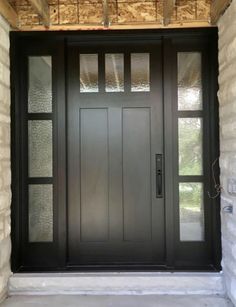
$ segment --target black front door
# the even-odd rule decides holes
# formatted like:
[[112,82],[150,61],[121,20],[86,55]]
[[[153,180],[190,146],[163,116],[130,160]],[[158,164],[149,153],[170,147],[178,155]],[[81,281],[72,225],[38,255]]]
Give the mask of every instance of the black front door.
[[69,263],[73,265],[82,264],[149,264],[164,263],[164,217],[163,154],[163,114],[161,44],[158,40],[155,44],[149,46],[120,44],[116,47],[108,46],[73,47],[69,49],[68,86],[68,189]]
[[219,196],[214,189],[218,171],[216,161],[218,156],[217,95],[217,31],[213,29],[185,30],[179,31],[115,31],[67,33],[11,33],[12,131],[12,178],[13,195],[12,214],[13,270],[31,271],[93,270],[97,269],[120,270],[214,270],[220,268],[220,229]]

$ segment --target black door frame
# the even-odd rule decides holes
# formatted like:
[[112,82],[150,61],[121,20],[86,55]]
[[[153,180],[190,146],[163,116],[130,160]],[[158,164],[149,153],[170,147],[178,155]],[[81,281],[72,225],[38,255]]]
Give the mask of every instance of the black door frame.
[[[194,257],[199,246],[195,245],[195,250],[188,244],[181,247],[176,237],[177,229],[176,217],[177,213],[174,204],[178,201],[176,191],[172,187],[177,181],[177,174],[175,170],[176,158],[174,151],[177,142],[174,137],[176,116],[175,112],[176,96],[176,72],[173,68],[176,50],[200,50],[204,53],[203,62],[209,65],[204,76],[207,84],[204,93],[207,103],[204,117],[207,131],[205,141],[208,146],[209,153],[206,158],[207,170],[207,176],[210,177],[210,167],[209,163],[219,156],[218,125],[217,77],[218,73],[217,54],[217,28],[205,28],[203,29],[152,30],[97,31],[63,32],[11,32],[11,74],[12,104],[11,108],[12,124],[11,136],[12,144],[11,156],[12,166],[12,243],[13,247],[12,256],[12,268],[14,272],[23,271],[108,270],[163,270],[174,271],[199,270],[203,271],[220,270],[221,251],[220,232],[220,212],[219,199],[208,199],[207,204],[208,209],[205,213],[209,220],[209,229],[210,237],[206,249],[208,257],[207,261],[196,265],[188,259],[182,259],[187,250],[191,257]],[[163,56],[164,128],[165,176],[166,226],[166,262],[165,266],[129,267],[122,266],[102,267],[87,266],[79,267],[68,267],[66,261],[67,236],[66,221],[66,135],[65,131],[66,123],[66,80],[65,73],[67,45],[87,44],[96,40],[113,42],[118,40],[131,41],[142,41],[147,43],[157,39],[163,39]],[[53,55],[54,63],[53,74],[56,78],[53,82],[54,110],[53,114],[55,143],[54,148],[54,199],[57,203],[54,209],[54,216],[57,221],[54,225],[55,236],[53,246],[48,246],[45,254],[45,243],[35,244],[25,244],[27,235],[22,226],[22,221],[27,224],[26,180],[25,172],[27,171],[26,138],[25,132],[27,91],[27,64],[26,60],[28,55],[48,55]],[[205,186],[211,193],[214,188],[209,179]],[[44,267],[34,261],[36,257],[44,260]],[[211,142],[207,142],[207,138],[211,138]],[[219,167],[216,174],[219,175]]]

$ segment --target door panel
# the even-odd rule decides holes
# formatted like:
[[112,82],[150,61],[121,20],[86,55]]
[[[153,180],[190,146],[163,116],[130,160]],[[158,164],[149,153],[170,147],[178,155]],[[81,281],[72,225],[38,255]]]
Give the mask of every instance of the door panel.
[[150,128],[150,112],[149,108],[131,108],[127,109],[123,109],[123,191],[124,213],[124,241],[146,241],[151,240],[151,176],[150,159],[151,151]]
[[[81,241],[107,241],[109,236],[108,229],[109,218],[108,201],[109,176],[108,171],[108,115],[107,109],[80,109],[80,148],[81,170],[81,218],[80,222],[81,226]],[[77,204],[79,206],[79,199]]]
[[[119,51],[119,62],[117,57],[106,56],[111,54],[109,47],[104,47],[99,55],[100,60],[98,71],[93,69],[89,70],[91,64],[87,65],[85,60],[87,54],[94,59],[96,54],[92,49],[72,47],[69,52],[69,62],[68,139],[68,159],[69,201],[68,205],[69,247],[69,265],[88,264],[135,264],[140,263],[155,264],[164,262],[164,198],[156,198],[156,190],[155,157],[156,153],[163,154],[163,134],[161,57],[160,44],[154,47],[138,49],[139,53],[133,48],[127,49],[120,47]],[[111,80],[105,75],[107,71],[111,74],[104,66],[113,64],[113,73],[116,77],[116,85],[113,85],[112,91],[106,92],[105,82]],[[95,80],[99,80],[96,95],[93,85],[89,91],[89,84],[93,84]],[[131,74],[133,82],[137,83],[138,89],[133,92],[131,85]],[[120,91],[122,87],[123,78],[125,80],[124,93]],[[79,64],[82,65],[82,75],[78,73]],[[145,63],[137,65],[137,58]],[[87,86],[87,92],[83,91],[85,82]],[[134,54],[136,60],[130,65]],[[126,72],[122,78],[122,70]],[[126,61],[122,62],[125,57]]]

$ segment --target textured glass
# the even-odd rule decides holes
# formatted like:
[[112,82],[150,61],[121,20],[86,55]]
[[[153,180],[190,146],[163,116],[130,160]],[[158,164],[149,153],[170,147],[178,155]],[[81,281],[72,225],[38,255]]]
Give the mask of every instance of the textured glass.
[[106,85],[106,92],[123,92],[124,90],[124,58],[123,54],[106,54],[105,57],[105,65]]
[[203,183],[179,183],[179,199],[180,221],[180,241],[204,241],[204,216],[203,193]]
[[51,56],[35,56],[33,57],[29,57],[29,66],[28,97],[28,113],[48,113],[52,112],[52,73]]
[[96,54],[80,54],[80,92],[98,92],[98,55]]
[[179,126],[179,175],[202,175],[203,171],[202,164],[202,118],[178,118]]
[[29,147],[28,151],[29,169],[29,177],[52,177],[52,121],[48,120],[35,120],[28,122],[28,141]]
[[150,64],[149,53],[132,53],[131,56],[131,91],[136,92],[143,92],[150,91]]
[[29,185],[29,242],[53,242],[53,189],[52,185],[46,184],[48,185]]
[[202,110],[202,94],[201,61],[201,53],[197,52],[179,52],[178,55],[178,110]]

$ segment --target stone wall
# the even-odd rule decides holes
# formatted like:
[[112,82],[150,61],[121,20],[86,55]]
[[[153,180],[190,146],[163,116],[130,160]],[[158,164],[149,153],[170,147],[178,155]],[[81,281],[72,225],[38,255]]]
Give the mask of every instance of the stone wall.
[[[222,264],[224,272],[226,285],[229,296],[236,305],[236,194],[230,192],[228,185],[230,179],[236,179],[236,17],[236,0],[233,0],[233,2],[219,22],[219,68],[220,72],[219,79],[220,124],[221,152],[220,162],[221,168],[222,200],[222,208],[228,205],[232,205],[234,209],[234,214],[224,213],[222,209],[222,234],[223,256]],[[9,50],[9,27],[5,20],[0,15],[0,302],[7,293],[7,283],[10,272],[10,253],[11,249],[10,232],[10,212],[11,194],[10,185],[11,181],[10,164],[10,95]]]
[[10,255],[11,251],[10,228],[10,214],[11,192],[10,186],[11,182],[10,159],[10,81],[9,58],[9,26],[5,20],[0,15],[0,301],[3,300],[7,292],[7,284],[10,273]]
[[[222,197],[222,211],[221,215],[222,219],[222,235],[223,257],[222,263],[228,295],[235,304],[236,306],[236,192],[233,191],[234,179],[236,185],[236,16],[236,0],[233,0],[230,6],[220,20],[218,24],[219,28],[219,92],[218,94],[220,106],[220,143],[221,155],[220,159],[221,173]],[[223,207],[233,205],[233,214],[227,213],[223,211]]]

